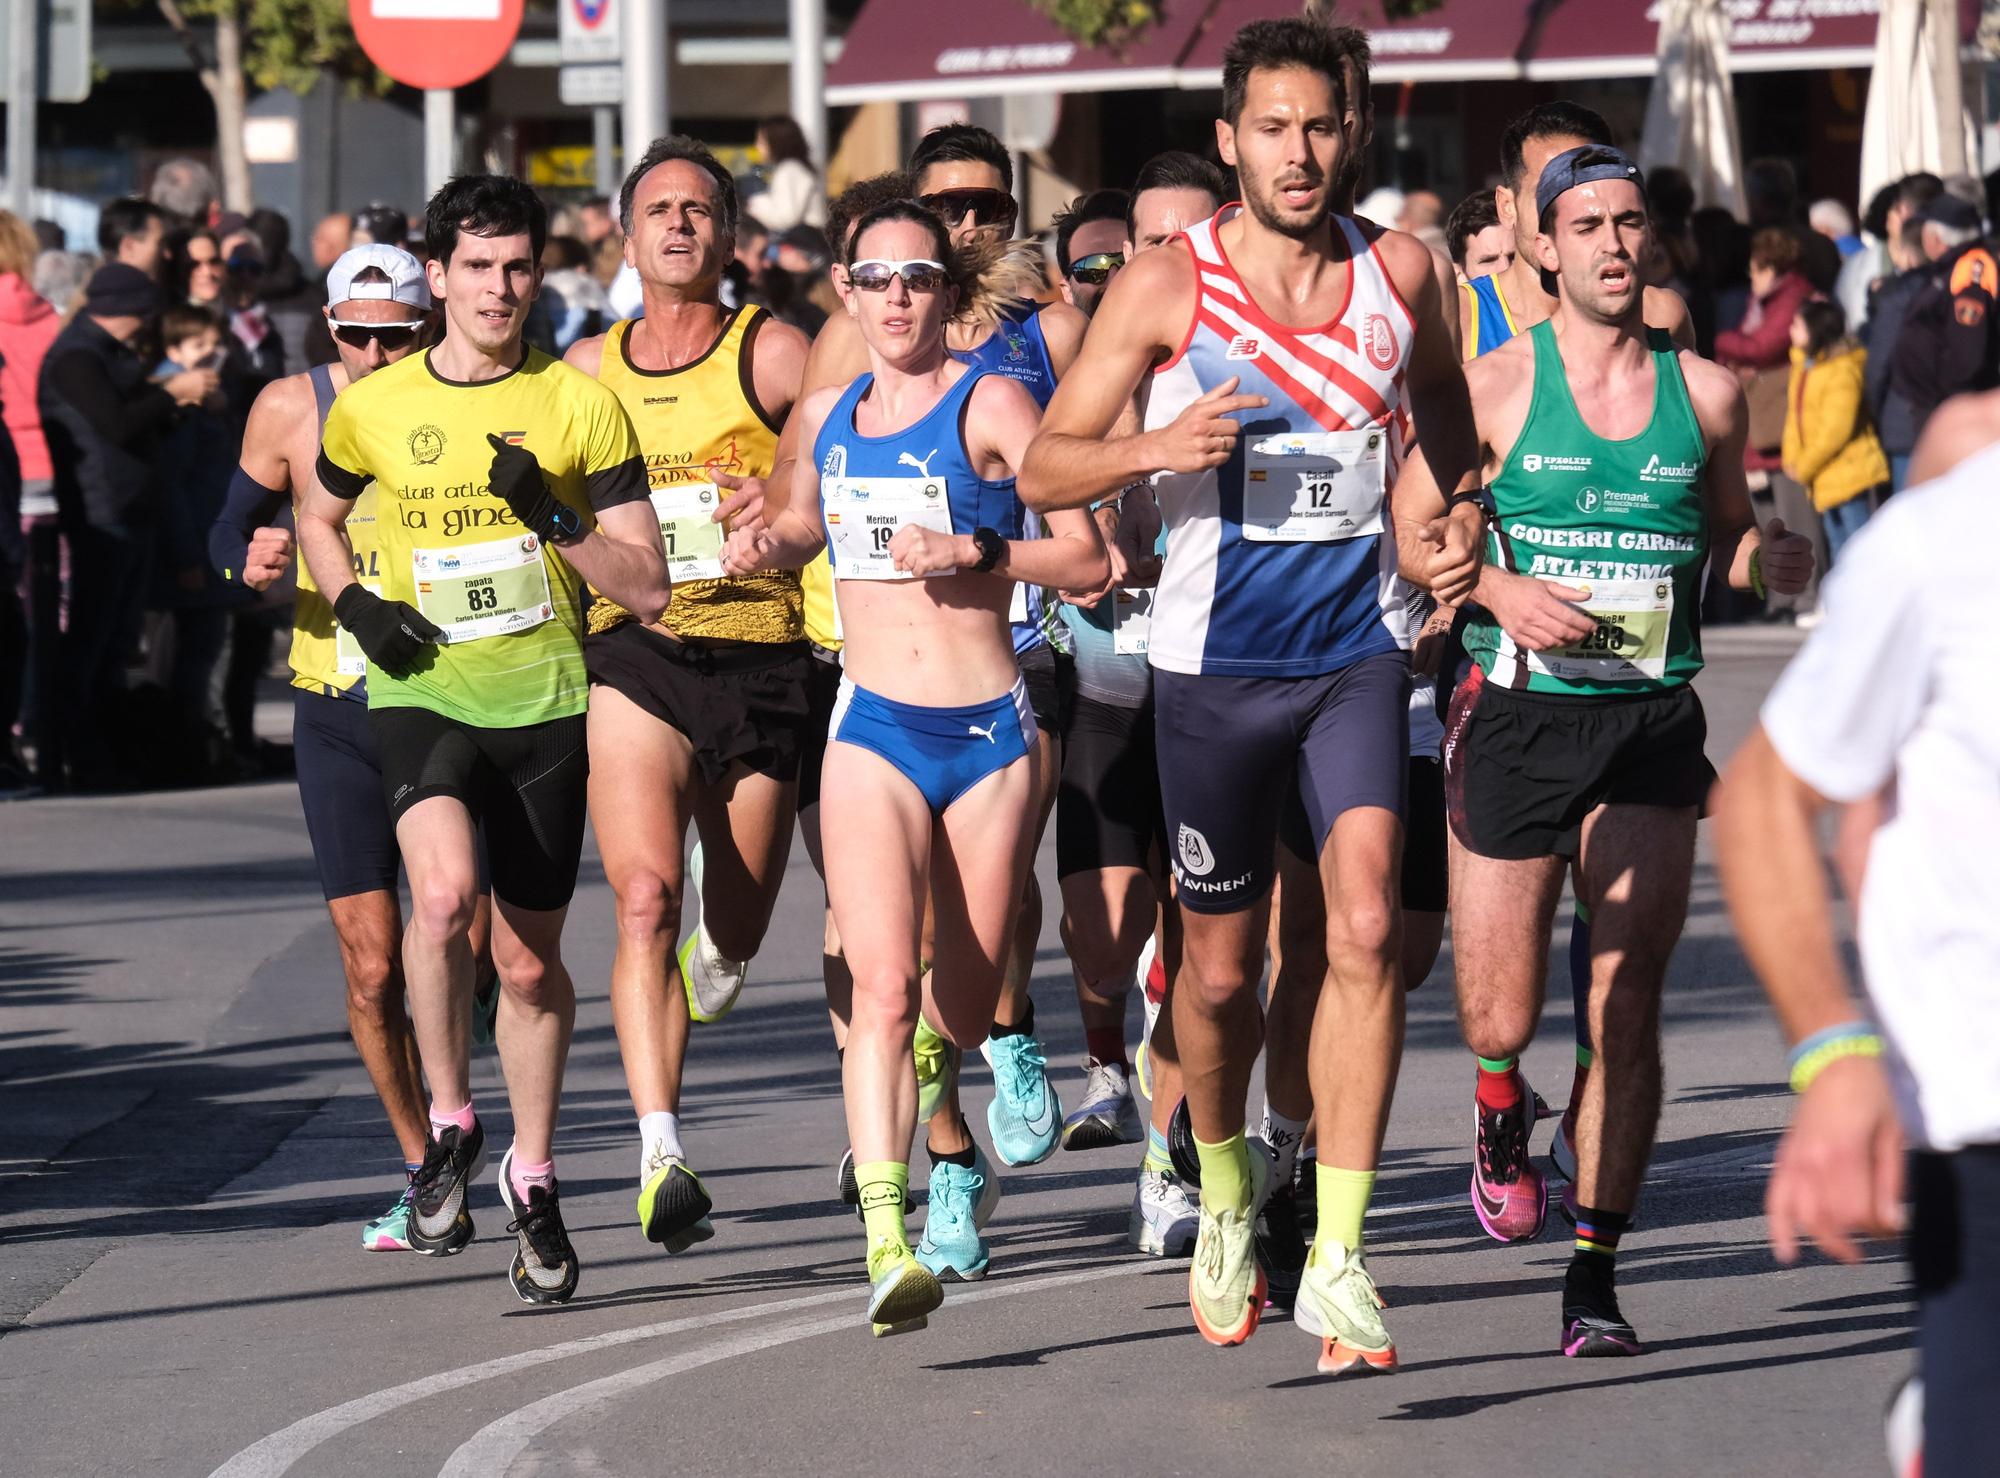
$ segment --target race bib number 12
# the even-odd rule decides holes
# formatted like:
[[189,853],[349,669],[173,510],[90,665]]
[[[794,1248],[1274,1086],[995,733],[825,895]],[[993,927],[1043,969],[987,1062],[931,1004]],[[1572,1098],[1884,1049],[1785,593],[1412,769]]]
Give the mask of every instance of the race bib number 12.
[[1282,433],[1248,439],[1242,519],[1243,538],[1252,542],[1331,542],[1379,534],[1385,529],[1382,515],[1387,469],[1387,432],[1372,427],[1354,431]]

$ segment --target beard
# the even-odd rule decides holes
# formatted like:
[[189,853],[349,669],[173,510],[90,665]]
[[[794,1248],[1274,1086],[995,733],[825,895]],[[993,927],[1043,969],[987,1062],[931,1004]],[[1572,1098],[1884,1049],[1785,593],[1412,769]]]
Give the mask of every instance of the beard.
[[1276,190],[1251,189],[1248,181],[1244,181],[1243,196],[1245,206],[1259,224],[1276,233],[1301,241],[1312,238],[1324,228],[1332,212],[1333,193],[1331,187],[1323,191],[1316,205],[1302,213],[1288,211],[1278,202]]

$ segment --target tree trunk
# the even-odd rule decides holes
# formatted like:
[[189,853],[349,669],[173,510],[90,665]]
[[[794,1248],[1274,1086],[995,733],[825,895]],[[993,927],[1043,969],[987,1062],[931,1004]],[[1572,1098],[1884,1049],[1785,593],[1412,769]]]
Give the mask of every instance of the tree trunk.
[[242,15],[237,3],[220,6],[216,14],[216,66],[210,89],[216,115],[218,163],[223,204],[228,209],[246,214],[254,207],[244,139],[247,94],[242,51]]

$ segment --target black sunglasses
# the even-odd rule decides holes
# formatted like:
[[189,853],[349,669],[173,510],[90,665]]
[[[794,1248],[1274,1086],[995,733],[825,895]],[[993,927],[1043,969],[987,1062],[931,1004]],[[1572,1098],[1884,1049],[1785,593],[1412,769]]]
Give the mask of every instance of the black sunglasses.
[[347,323],[330,323],[333,338],[351,349],[365,350],[371,342],[379,343],[386,352],[393,352],[411,345],[422,329],[422,324],[390,324],[382,325]]
[[919,197],[920,203],[943,218],[948,226],[958,227],[969,213],[975,215],[979,224],[1011,228],[1017,217],[1018,207],[1013,195],[1003,190],[986,188],[946,189]]
[[1069,276],[1075,281],[1089,285],[1102,285],[1126,263],[1122,253],[1106,252],[1091,255],[1074,261],[1071,265]]

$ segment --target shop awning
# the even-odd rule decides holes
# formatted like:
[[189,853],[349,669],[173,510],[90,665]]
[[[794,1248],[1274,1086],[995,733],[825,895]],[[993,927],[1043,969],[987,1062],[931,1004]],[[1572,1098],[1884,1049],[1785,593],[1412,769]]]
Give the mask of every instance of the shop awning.
[[[1872,66],[1881,0],[1724,0],[1730,23],[1730,66],[1732,73]],[[1660,0],[1555,0],[1531,44],[1526,76],[1550,80],[1651,75],[1656,69]],[[1961,41],[1970,41],[1976,24],[1978,0],[1961,0]]]
[[[1527,31],[1531,0],[1447,0],[1414,19],[1388,22],[1381,0],[1348,0],[1338,8],[1341,20],[1367,29],[1373,52],[1371,75],[1374,82],[1429,81],[1467,81],[1517,77],[1522,73],[1517,55]],[[1220,88],[1223,54],[1236,31],[1248,21],[1297,13],[1297,6],[1280,0],[1220,0],[1181,64],[1180,86],[1191,89]],[[1593,10],[1612,7],[1603,0],[1587,0]]]
[[1024,94],[1073,93],[1176,86],[1180,61],[1215,0],[1162,0],[1160,18],[1119,51],[1086,47],[1020,0],[869,0],[848,29],[840,59],[828,69],[826,95],[829,105]]

